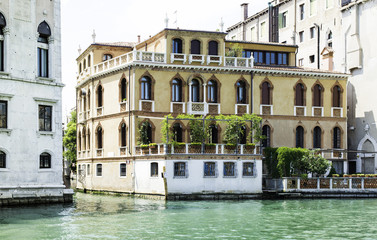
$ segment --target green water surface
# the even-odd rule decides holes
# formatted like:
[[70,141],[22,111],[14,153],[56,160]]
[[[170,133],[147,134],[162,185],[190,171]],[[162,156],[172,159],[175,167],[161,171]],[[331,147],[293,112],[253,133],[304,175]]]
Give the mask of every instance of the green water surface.
[[216,201],[176,202],[170,202],[124,197],[93,195],[77,193],[74,204],[66,205],[41,206],[10,208],[0,208],[0,240],[15,239],[377,239],[377,199],[342,200],[338,199],[318,200],[281,200]]

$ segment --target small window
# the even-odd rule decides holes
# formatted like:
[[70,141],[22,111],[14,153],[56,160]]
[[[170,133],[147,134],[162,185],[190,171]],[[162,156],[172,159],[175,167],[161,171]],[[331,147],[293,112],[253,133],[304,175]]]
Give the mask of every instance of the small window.
[[310,16],[316,15],[317,13],[317,1],[315,0],[310,0]]
[[312,40],[315,36],[315,27],[311,27],[310,30],[310,37]]
[[309,61],[310,63],[314,63],[315,61],[315,55],[310,55],[309,57]]
[[184,162],[175,162],[174,165],[174,176],[177,177],[186,177],[186,163]]
[[151,170],[150,168],[151,172],[151,177],[158,177],[158,163],[156,162],[152,162],[151,165]]
[[91,55],[88,55],[88,67],[91,67]]
[[103,105],[103,89],[101,85],[99,85],[97,89],[97,107],[102,107]]
[[264,38],[266,34],[266,22],[262,22],[260,26],[261,27],[260,36],[262,38]]
[[306,5],[302,4],[299,6],[300,14],[300,20],[303,20],[305,16],[305,6]]
[[191,54],[195,54],[197,55],[201,54],[200,48],[201,50],[201,44],[199,40],[192,40],[191,43]]
[[267,105],[271,105],[271,87],[270,83],[267,82],[263,82],[262,87],[262,104]]
[[106,61],[111,59],[114,57],[110,54],[104,54],[103,57],[103,61]]
[[339,127],[335,127],[333,130],[333,148],[336,149],[340,149],[341,147],[341,132]]
[[125,163],[121,163],[120,166],[120,177],[125,177],[126,175],[126,169],[127,165]]
[[317,127],[314,128],[313,133],[313,148],[321,148],[321,134],[322,136],[321,128],[317,126]]
[[254,163],[252,162],[244,162],[243,165],[243,176],[254,176]]
[[87,164],[87,175],[90,175],[90,164]]
[[150,100],[152,99],[151,94],[151,79],[148,77],[143,77],[141,80],[141,100]]
[[6,168],[6,154],[4,152],[0,151],[0,168]]
[[320,107],[322,106],[322,87],[318,84],[316,84],[313,89],[313,93],[314,97],[313,98],[313,106]]
[[96,167],[96,176],[102,176],[102,164],[97,164]]
[[52,131],[52,106],[49,106],[39,105],[39,131]]
[[246,104],[247,100],[246,95],[246,85],[244,81],[238,81],[237,84],[237,103],[240,104]]
[[102,149],[103,147],[103,133],[102,128],[100,125],[97,130],[97,149]]
[[233,162],[224,162],[223,176],[226,177],[234,177],[235,175],[235,163]]
[[7,112],[7,101],[0,101],[0,128],[7,128],[7,117],[8,119]]
[[208,55],[218,55],[218,43],[215,41],[210,41],[208,44]]
[[183,47],[182,40],[177,38],[175,39],[173,39],[173,53],[181,54],[184,52],[182,51]]
[[215,177],[216,175],[216,163],[214,162],[204,162],[204,177]]
[[251,29],[251,41],[257,41],[257,34],[256,29],[257,28],[253,27]]
[[270,147],[271,145],[271,130],[269,126],[267,125],[266,125],[262,127],[262,135],[265,137],[262,141],[262,147]]
[[181,102],[182,100],[182,81],[179,79],[173,79],[172,84],[172,102]]
[[304,148],[304,130],[302,126],[298,126],[296,129],[296,148]]
[[295,106],[304,106],[304,88],[303,84],[299,83],[296,85],[295,92]]
[[333,95],[333,107],[341,107],[341,88],[338,86],[334,86],[332,93]]
[[299,32],[299,41],[302,42],[304,41],[304,31],[300,31],[302,32]]
[[299,58],[298,64],[299,66],[303,66],[304,64],[304,60],[302,57],[300,60]]
[[280,14],[279,15],[279,28],[285,28],[287,25],[287,12],[287,11]]
[[121,142],[120,140],[121,144],[121,147],[126,147],[126,142],[127,132],[127,128],[125,123],[122,123],[121,128],[120,135],[121,133]]
[[[48,76],[48,49],[42,48],[38,48],[38,75],[39,77],[43,77],[47,78]],[[81,64],[80,63],[80,68],[81,68]],[[81,69],[80,70],[81,73]]]
[[209,103],[217,103],[218,99],[217,101],[217,82],[213,80],[211,80],[208,82],[207,89],[207,95],[208,99],[207,99]]
[[121,82],[120,91],[121,89],[121,94],[120,98],[121,102],[126,101],[127,99],[127,82],[125,78],[123,78]]
[[50,154],[45,152],[46,153],[42,153],[40,156],[40,168],[51,168],[51,156]]
[[197,79],[193,79],[191,83],[191,101],[194,102],[200,102],[200,84],[198,80]]

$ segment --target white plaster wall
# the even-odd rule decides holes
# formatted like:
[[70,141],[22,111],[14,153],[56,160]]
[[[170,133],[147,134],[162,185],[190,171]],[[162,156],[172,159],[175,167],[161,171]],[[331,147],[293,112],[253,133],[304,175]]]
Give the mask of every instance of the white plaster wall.
[[[57,186],[63,189],[62,169],[62,138],[61,93],[62,89],[60,59],[61,55],[60,44],[60,0],[49,1],[39,6],[35,1],[28,1],[14,0],[14,1],[1,1],[0,9],[6,18],[7,23],[5,37],[5,74],[0,74],[0,99],[8,101],[8,130],[0,129],[0,149],[7,153],[7,169],[0,169],[0,189],[7,187],[12,188],[18,187],[27,188],[34,185],[36,192],[49,186]],[[49,23],[52,33],[49,49],[50,53],[50,77],[44,80],[37,78],[37,26],[44,20]],[[53,106],[52,131],[46,135],[39,132],[38,115],[38,104]],[[51,169],[39,169],[39,155],[44,152],[48,152],[51,156]]]
[[[242,177],[242,162],[247,161],[245,160],[233,161],[237,163],[237,170],[238,172],[237,177],[223,177],[223,164],[225,160],[220,160],[206,159],[200,160],[194,159],[196,160],[187,160],[188,164],[188,178],[174,177],[174,162],[181,162],[181,160],[170,160],[166,162],[166,176],[169,193],[179,193],[183,194],[198,193],[262,193],[262,160],[250,160],[255,161],[256,167],[255,165],[256,172],[255,177]],[[217,177],[204,177],[204,161],[216,162],[218,175]]]
[[[165,167],[166,161],[164,160],[136,160],[135,163],[135,193],[138,193],[143,194],[141,193],[150,194],[161,194],[165,195],[164,179],[162,178],[163,168]],[[158,164],[158,173],[159,171],[158,177],[151,177],[150,168],[151,170],[151,163],[153,162],[157,162]]]

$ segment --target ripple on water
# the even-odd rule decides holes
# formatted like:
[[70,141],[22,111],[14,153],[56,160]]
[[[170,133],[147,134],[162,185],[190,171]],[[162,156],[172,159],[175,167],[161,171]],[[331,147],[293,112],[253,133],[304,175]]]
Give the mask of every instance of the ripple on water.
[[186,202],[170,202],[123,197],[77,194],[75,198],[75,203],[67,206],[60,205],[16,208],[1,208],[0,213],[0,240],[15,239],[376,239],[377,233],[377,226],[375,218],[377,214],[377,199],[345,200],[329,199],[317,200],[259,201],[208,201]]

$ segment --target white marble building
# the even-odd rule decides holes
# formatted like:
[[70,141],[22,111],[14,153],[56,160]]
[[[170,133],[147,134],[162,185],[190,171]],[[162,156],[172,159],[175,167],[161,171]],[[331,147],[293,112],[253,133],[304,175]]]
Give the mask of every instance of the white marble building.
[[61,71],[60,0],[49,1],[41,0],[26,1],[22,0],[0,0],[0,57],[1,63],[0,68],[0,205],[46,202],[61,202],[70,198],[70,190],[65,190],[62,177],[62,125],[61,94],[63,85],[61,79]]
[[[327,70],[350,74],[347,92],[348,121],[347,138],[349,166],[343,168],[343,172],[350,172],[377,173],[377,131],[374,113],[377,113],[377,96],[374,92],[377,86],[376,75],[377,64],[376,47],[374,41],[377,37],[377,32],[372,30],[371,24],[377,20],[377,0],[275,0],[269,7],[251,16],[244,16],[244,20],[228,28],[228,39],[251,41],[277,41],[281,43],[294,44],[299,46],[296,58],[297,66]],[[272,12],[276,9],[277,13],[274,21]],[[277,39],[272,39],[274,34],[278,35]]]

